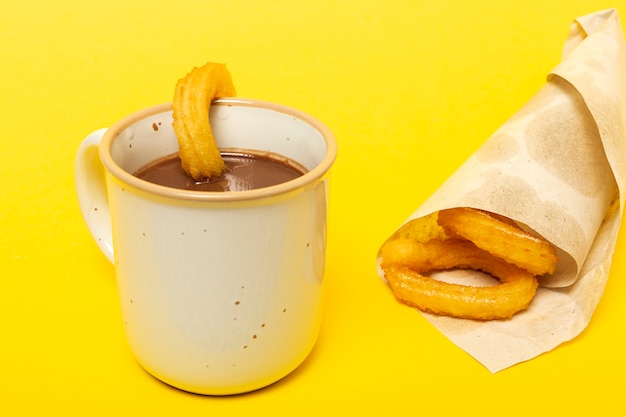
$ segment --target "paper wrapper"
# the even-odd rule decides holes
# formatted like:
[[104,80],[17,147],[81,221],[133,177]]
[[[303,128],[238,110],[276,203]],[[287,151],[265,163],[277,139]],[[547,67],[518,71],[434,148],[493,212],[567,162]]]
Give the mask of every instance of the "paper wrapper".
[[428,320],[451,340],[494,373],[545,352],[578,335],[587,325],[603,293],[616,243],[623,212],[626,147],[626,50],[618,12],[612,8],[575,19],[565,44],[562,62],[548,75],[546,84],[526,105],[491,136],[405,223],[442,209],[457,207],[473,207],[504,215],[544,237],[558,247],[559,265],[554,274],[541,280],[539,289],[529,308],[509,319],[484,322],[452,318],[423,313]]

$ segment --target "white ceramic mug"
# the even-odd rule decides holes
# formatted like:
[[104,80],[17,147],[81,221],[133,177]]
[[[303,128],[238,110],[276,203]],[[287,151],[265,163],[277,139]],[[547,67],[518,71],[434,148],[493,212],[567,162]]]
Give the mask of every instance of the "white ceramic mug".
[[297,110],[257,100],[227,98],[214,101],[209,116],[219,148],[242,148],[274,152],[295,160],[309,170],[303,176],[283,184],[249,191],[223,192],[186,191],[157,185],[136,178],[131,174],[148,162],[177,151],[178,143],[172,128],[171,105],[165,104],[144,110],[125,118],[108,129],[98,130],[84,139],[77,153],[75,171],[78,198],[84,219],[97,244],[115,267],[125,331],[132,351],[141,365],[157,378],[180,389],[200,394],[219,395],[242,393],[264,387],[284,377],[302,363],[314,346],[321,322],[323,274],[325,265],[328,174],[336,156],[337,146],[332,132],[319,121]]

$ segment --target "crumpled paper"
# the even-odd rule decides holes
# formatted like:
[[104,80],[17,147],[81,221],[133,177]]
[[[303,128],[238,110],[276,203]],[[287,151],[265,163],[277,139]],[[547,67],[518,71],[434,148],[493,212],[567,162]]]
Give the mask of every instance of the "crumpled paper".
[[442,209],[457,207],[474,207],[506,216],[547,239],[558,247],[559,265],[553,276],[541,278],[539,290],[529,308],[508,320],[481,322],[421,313],[441,332],[492,372],[496,372],[544,353],[577,336],[588,324],[605,288],[623,214],[626,159],[626,50],[618,11],[610,8],[575,19],[565,43],[562,62],[548,75],[546,83],[529,102],[500,128],[420,207],[403,224]]

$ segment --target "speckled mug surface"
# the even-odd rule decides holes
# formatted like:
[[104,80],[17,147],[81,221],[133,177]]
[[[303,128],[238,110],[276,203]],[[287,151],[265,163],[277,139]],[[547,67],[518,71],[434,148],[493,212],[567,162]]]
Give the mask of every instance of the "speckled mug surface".
[[283,184],[254,190],[219,193],[174,189],[143,181],[131,175],[142,165],[178,150],[178,143],[172,128],[171,104],[164,104],[135,113],[109,128],[96,131],[84,139],[78,150],[75,168],[77,193],[83,217],[98,246],[115,267],[124,327],[130,347],[140,364],[153,375],[166,383],[183,390],[201,394],[220,395],[243,393],[267,386],[286,376],[303,362],[314,346],[321,322],[323,277],[325,264],[328,173],[336,157],[337,146],[332,132],[319,121],[299,111],[275,104],[249,99],[226,98],[215,101],[211,107],[210,120],[219,147],[248,149],[274,152],[299,162],[309,171],[302,176]]

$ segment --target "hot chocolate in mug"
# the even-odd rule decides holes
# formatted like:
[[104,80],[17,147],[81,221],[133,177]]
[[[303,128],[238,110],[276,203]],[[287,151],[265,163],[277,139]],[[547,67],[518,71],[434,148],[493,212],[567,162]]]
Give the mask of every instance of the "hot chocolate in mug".
[[302,176],[282,184],[246,191],[218,192],[190,191],[166,187],[141,180],[133,175],[142,165],[178,151],[178,143],[172,127],[171,104],[160,105],[136,113],[105,129],[95,131],[84,139],[77,152],[75,167],[77,194],[84,219],[96,243],[114,266],[125,331],[131,349],[140,364],[153,375],[168,384],[189,392],[212,395],[238,394],[262,388],[283,378],[302,363],[314,346],[321,324],[323,275],[325,270],[328,185],[329,171],[336,157],[337,145],[332,132],[320,121],[297,110],[257,100],[226,98],[212,102],[210,120],[218,146],[276,153],[299,163],[307,170]]

